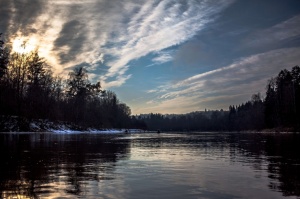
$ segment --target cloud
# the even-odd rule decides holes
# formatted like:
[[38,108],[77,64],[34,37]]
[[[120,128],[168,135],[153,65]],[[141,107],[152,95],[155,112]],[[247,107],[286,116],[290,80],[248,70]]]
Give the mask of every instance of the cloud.
[[[82,25],[78,20],[73,20],[64,24],[58,38],[54,41],[54,45],[55,49],[58,49],[61,64],[67,63],[74,59],[75,58],[71,55],[75,55],[77,51],[82,52],[82,49],[85,43],[86,39],[84,32],[80,30],[84,29],[83,23]],[[67,47],[67,50],[62,47]]]
[[178,96],[180,97],[165,100],[158,103],[159,102],[153,100],[148,102],[147,103],[148,106],[139,110],[140,111],[143,113],[148,113],[152,112],[157,113],[165,113],[163,114],[170,113],[177,113],[188,112],[192,109],[196,109],[194,108],[197,107],[197,97],[193,96],[194,97]]
[[1,24],[1,30],[3,27],[3,31],[11,33],[19,32],[17,31],[21,30],[25,34],[27,34],[32,33],[37,31],[33,25],[32,27],[32,25],[36,19],[44,10],[43,2],[39,0],[16,0],[14,1],[7,1],[3,2],[1,6],[0,11],[5,18],[1,18],[2,23]]
[[251,95],[258,92],[264,93],[267,80],[274,76],[276,76],[279,71],[285,68],[290,69],[294,66],[300,64],[300,48],[285,48],[257,54],[243,58],[227,66],[200,74],[195,75],[172,84],[162,85],[159,88],[151,90],[148,94],[158,95],[147,108],[142,108],[137,111],[144,112],[156,110],[163,113],[181,113],[195,111],[195,107],[202,111],[206,108],[213,109],[227,109],[228,106],[242,103],[250,99]]
[[171,62],[174,58],[173,59],[174,50],[170,50],[166,51],[160,51],[156,53],[156,58],[155,56],[152,60],[151,59],[152,63],[144,67],[150,67],[156,65],[162,64],[164,63]]
[[246,40],[246,44],[249,46],[258,46],[260,47],[268,45],[278,45],[291,39],[299,38],[300,36],[300,29],[298,28],[300,25],[300,15],[297,15],[284,21],[271,27],[261,30],[259,30],[251,34]]
[[153,58],[152,61],[158,64],[166,63],[167,62],[172,61],[173,57],[172,56],[169,52],[160,52],[157,57]]
[[101,85],[105,88],[115,87],[119,87],[124,84],[127,80],[131,78],[131,75],[118,75],[115,80],[106,82],[104,81],[103,80],[104,84]]
[[152,89],[145,92],[148,93],[155,93],[159,91],[156,89]]

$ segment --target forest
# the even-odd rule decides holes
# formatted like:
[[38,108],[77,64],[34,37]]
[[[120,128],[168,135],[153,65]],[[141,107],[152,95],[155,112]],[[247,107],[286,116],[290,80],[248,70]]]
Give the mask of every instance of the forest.
[[101,88],[100,81],[94,84],[89,81],[87,70],[83,67],[74,68],[69,74],[67,80],[58,76],[54,76],[50,66],[48,66],[43,58],[39,57],[37,51],[33,51],[29,53],[24,53],[10,52],[1,39],[0,48],[0,110],[1,124],[10,117],[14,116],[18,118],[18,124],[21,131],[28,131],[30,120],[37,119],[46,119],[52,121],[63,121],[73,123],[82,127],[91,127],[99,129],[104,128],[128,128],[133,127],[130,108],[124,103],[120,102],[115,93],[111,91],[106,91]]
[[0,129],[4,129],[3,125],[5,120],[11,117],[17,117],[20,130],[25,131],[29,130],[29,124],[31,120],[39,119],[70,122],[85,128],[90,127],[99,129],[104,128],[137,128],[145,130],[180,131],[233,131],[252,130],[273,129],[280,128],[294,131],[300,129],[300,66],[294,66],[290,71],[285,69],[279,72],[277,76],[270,79],[267,84],[265,97],[263,99],[260,93],[253,94],[250,100],[240,105],[233,105],[229,106],[229,110],[200,111],[184,114],[173,114],[163,115],[158,113],[144,114],[132,116],[130,108],[124,103],[120,102],[115,93],[111,91],[102,90],[100,82],[92,83],[89,81],[88,72],[84,67],[76,67],[69,74],[67,79],[55,76],[43,58],[39,57],[38,52],[34,51],[24,54],[13,52],[6,48],[4,42],[0,39]]

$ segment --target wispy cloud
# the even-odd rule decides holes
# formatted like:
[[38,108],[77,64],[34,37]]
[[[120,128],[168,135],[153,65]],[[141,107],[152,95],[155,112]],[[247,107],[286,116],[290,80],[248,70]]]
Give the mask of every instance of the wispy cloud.
[[170,50],[166,51],[162,50],[163,51],[160,51],[156,53],[155,52],[155,56],[152,60],[151,59],[152,63],[144,67],[149,67],[162,64],[165,63],[170,62],[174,59],[173,54],[174,54],[174,50]]
[[[168,0],[163,1],[148,1],[144,4],[139,6],[136,13],[131,13],[129,19],[126,30],[122,30],[118,31],[115,43],[121,44],[107,49],[115,59],[107,63],[109,67],[108,71],[103,80],[118,75],[118,71],[125,65],[134,60],[153,52],[158,52],[164,49],[181,43],[189,39],[193,36],[211,20],[213,19],[213,15],[217,13],[231,3],[231,1],[212,1],[208,2],[204,1],[193,1],[183,2]],[[153,60],[155,62],[166,62],[172,59],[168,54],[162,54]]]
[[160,64],[168,62],[173,60],[172,52],[168,51],[167,52],[161,51],[163,52],[159,52],[158,54],[159,55],[152,59],[152,61],[156,64]]
[[148,93],[155,93],[159,91],[156,89],[152,89],[145,92]]
[[176,83],[166,85],[150,92],[153,94],[158,94],[158,95],[147,108],[138,110],[141,112],[147,112],[147,110],[156,110],[165,113],[176,112],[180,113],[184,112],[195,111],[195,106],[200,110],[207,108],[215,109],[218,108],[226,108],[233,103],[239,104],[249,99],[252,94],[259,92],[264,93],[267,80],[276,75],[281,70],[285,68],[291,69],[290,68],[300,63],[300,48],[286,48],[258,54],[243,58],[227,66],[214,70],[192,76]]
[[261,30],[256,31],[247,37],[246,42],[249,46],[258,46],[273,45],[277,45],[281,43],[279,42],[282,42],[299,37],[300,37],[300,29],[298,28],[300,25],[300,15],[297,15],[284,21],[271,27]]

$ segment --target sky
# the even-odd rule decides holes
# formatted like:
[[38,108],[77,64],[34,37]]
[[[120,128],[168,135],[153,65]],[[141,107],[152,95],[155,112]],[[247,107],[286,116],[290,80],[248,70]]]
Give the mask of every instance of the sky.
[[132,114],[149,113],[186,113],[195,111],[228,109],[229,105],[237,105],[250,100],[252,94],[260,92],[264,96],[268,79],[275,76],[283,69],[290,69],[296,65],[300,65],[300,0],[294,0],[148,0],[0,0],[0,29],[7,44],[12,46],[25,42],[29,50],[38,48],[39,55],[45,59],[55,73],[65,77],[74,67],[83,66],[89,71],[89,77],[92,82],[100,81],[104,89],[114,91],[120,100],[128,105],[132,109]]

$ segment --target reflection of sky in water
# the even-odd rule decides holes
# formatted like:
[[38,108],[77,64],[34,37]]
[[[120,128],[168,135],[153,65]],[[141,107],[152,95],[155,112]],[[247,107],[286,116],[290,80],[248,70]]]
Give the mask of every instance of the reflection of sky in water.
[[[186,143],[182,143],[183,147],[180,147],[180,143],[159,143],[153,142],[151,147],[147,141],[143,147],[143,141],[131,144],[131,153],[129,165],[120,169],[126,174],[126,184],[136,190],[143,190],[148,193],[156,194],[162,198],[195,198],[199,197],[208,198],[257,198],[258,196],[261,198],[281,198],[282,196],[278,193],[270,191],[265,189],[269,182],[267,178],[266,168],[266,164],[259,170],[253,170],[248,160],[243,160],[246,162],[241,165],[241,162],[232,162],[230,159],[230,152],[229,148],[215,148],[209,143],[203,143],[207,147],[202,147],[196,148],[190,145],[191,149]],[[194,143],[199,147],[201,143]],[[130,196],[136,198],[140,196]]]
[[[284,150],[283,145],[278,146],[278,140],[267,136],[253,136],[249,134],[213,134],[209,133],[201,134],[163,134],[102,135],[85,134],[75,135],[30,134],[18,135],[0,135],[1,148],[0,155],[2,159],[0,181],[0,192],[3,198],[8,198],[12,196],[19,198],[72,198],[76,197],[89,198],[283,198],[281,191],[296,196],[298,190],[281,190],[281,186],[285,183],[284,178],[279,171],[283,156],[277,155],[276,151]],[[285,143],[291,145],[290,140],[298,140],[281,136]],[[298,170],[297,164],[298,159],[294,158],[294,168]],[[294,181],[289,174],[285,173],[287,180]],[[293,169],[291,175],[297,175]],[[272,171],[273,167],[278,169]],[[281,182],[277,182],[280,177]]]

